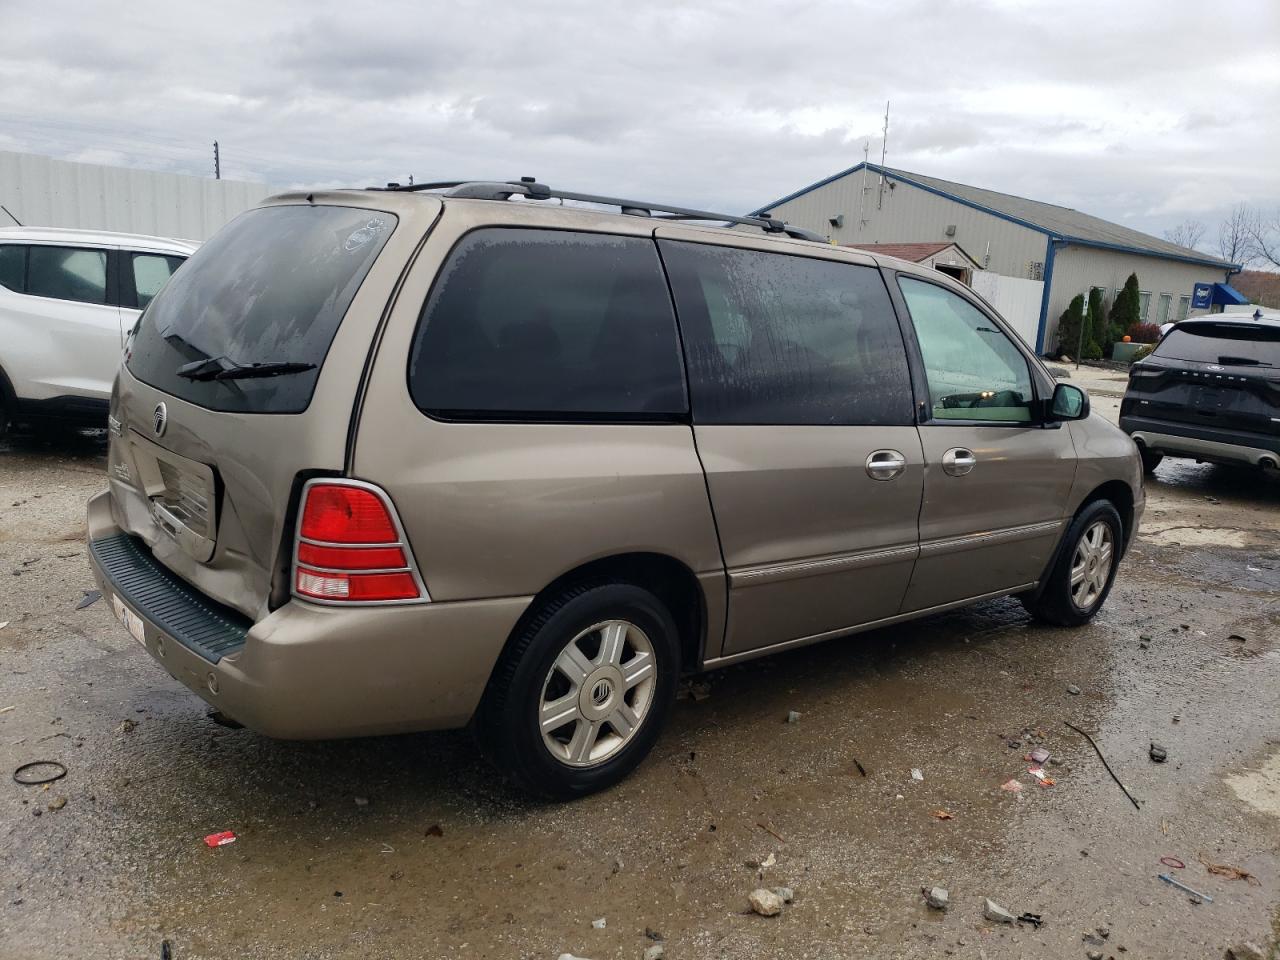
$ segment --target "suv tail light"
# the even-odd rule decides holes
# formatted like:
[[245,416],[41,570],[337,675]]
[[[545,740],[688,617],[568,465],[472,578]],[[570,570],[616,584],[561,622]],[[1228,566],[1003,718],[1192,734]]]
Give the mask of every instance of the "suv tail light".
[[366,482],[350,480],[312,480],[305,486],[294,548],[294,594],[302,598],[331,603],[403,602],[429,599],[393,505],[383,490]]

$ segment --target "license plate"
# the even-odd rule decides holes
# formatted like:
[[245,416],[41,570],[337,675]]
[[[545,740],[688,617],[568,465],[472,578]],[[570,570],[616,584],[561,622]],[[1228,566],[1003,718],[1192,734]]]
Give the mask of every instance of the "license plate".
[[118,596],[112,595],[112,604],[116,616],[126,627],[133,638],[145,646],[144,633],[144,625],[142,619],[129,610]]

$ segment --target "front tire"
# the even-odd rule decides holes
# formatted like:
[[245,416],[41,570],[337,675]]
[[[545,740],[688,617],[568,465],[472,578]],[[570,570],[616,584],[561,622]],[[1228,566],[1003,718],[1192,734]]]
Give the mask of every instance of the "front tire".
[[1114,582],[1123,542],[1123,526],[1115,506],[1108,500],[1097,500],[1083,508],[1068,528],[1063,548],[1039,596],[1023,598],[1023,604],[1036,620],[1059,626],[1080,626],[1091,620],[1104,603]]
[[496,667],[477,715],[476,732],[487,759],[526,790],[551,799],[570,799],[605,789],[627,776],[651,750],[674,703],[679,670],[680,649],[678,632],[670,612],[658,598],[642,588],[626,583],[606,582],[576,586],[541,605],[513,639]]

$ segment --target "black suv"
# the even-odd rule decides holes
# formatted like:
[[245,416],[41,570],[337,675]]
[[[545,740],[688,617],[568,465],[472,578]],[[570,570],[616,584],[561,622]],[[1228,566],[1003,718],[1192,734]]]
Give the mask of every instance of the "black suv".
[[1270,469],[1280,468],[1280,319],[1262,316],[1260,312],[1248,317],[1211,316],[1177,323],[1158,344],[1151,355],[1130,367],[1129,384],[1121,404],[1120,427],[1136,441],[1148,473],[1166,456],[1187,457],[1203,462],[1253,465]]

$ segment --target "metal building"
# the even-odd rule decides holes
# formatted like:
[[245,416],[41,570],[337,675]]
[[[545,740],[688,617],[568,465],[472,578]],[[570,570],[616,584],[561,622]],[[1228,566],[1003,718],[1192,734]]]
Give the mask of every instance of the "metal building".
[[206,178],[103,165],[65,161],[38,155],[0,151],[0,226],[21,225],[101,230],[198,240],[208,239],[216,230],[239,213],[257,204],[273,191],[267,184]]
[[1136,273],[1142,293],[1142,318],[1155,324],[1187,317],[1193,310],[1193,297],[1198,311],[1239,298],[1227,283],[1241,266],[1072,209],[869,163],[861,163],[757,209],[754,214],[766,212],[795,225],[824,234],[836,244],[855,245],[894,243],[955,243],[994,275],[1043,282],[1038,314],[1015,324],[1040,353],[1055,347],[1056,322],[1074,296],[1101,287],[1107,310],[1131,273]]

